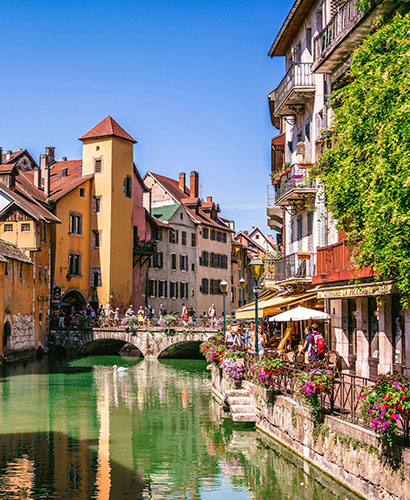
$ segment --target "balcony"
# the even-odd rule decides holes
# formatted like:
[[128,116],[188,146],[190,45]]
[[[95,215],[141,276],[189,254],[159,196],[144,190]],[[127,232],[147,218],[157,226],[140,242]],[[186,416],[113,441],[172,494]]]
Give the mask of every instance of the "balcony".
[[141,240],[136,237],[133,244],[134,266],[138,264],[142,267],[148,260],[152,256],[156,255],[157,251],[157,245],[156,241],[152,240]]
[[275,260],[265,263],[265,281],[272,281],[276,284],[307,283],[311,283],[315,272],[315,254],[307,252],[297,252]]
[[332,73],[351,53],[362,41],[364,37],[369,31],[375,19],[388,9],[393,7],[384,5],[372,6],[364,13],[360,12],[356,6],[356,0],[347,0],[343,6],[339,7],[337,11],[330,21],[325,27],[314,39],[314,61],[312,67],[313,73]]
[[283,209],[279,207],[275,206],[274,202],[275,196],[275,191],[274,186],[271,184],[267,186],[268,190],[267,213],[268,219],[267,223],[269,227],[273,230],[277,232],[282,233],[283,223]]
[[316,274],[313,278],[313,283],[318,284],[329,283],[348,280],[373,277],[374,272],[371,266],[358,269],[354,265],[352,257],[352,247],[346,244],[345,239],[335,244],[317,249],[317,270]]
[[298,114],[303,114],[305,103],[314,97],[315,89],[312,71],[312,63],[293,63],[290,67],[284,78],[276,89],[269,94],[270,108],[272,121],[279,116],[286,116]]
[[269,200],[273,205],[280,206],[294,206],[315,196],[316,190],[316,186],[314,181],[309,180],[307,168],[301,168],[296,164],[294,164],[286,175],[282,175],[280,180],[276,186],[274,193],[271,193],[271,199]]

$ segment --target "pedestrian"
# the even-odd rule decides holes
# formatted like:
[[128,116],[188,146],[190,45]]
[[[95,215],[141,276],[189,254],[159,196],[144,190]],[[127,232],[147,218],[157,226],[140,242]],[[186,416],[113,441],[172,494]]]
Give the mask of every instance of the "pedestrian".
[[185,327],[189,326],[188,325],[189,319],[189,311],[188,307],[186,307],[184,312],[183,321]]
[[147,309],[147,325],[150,326],[152,325],[153,321],[154,314],[154,310],[152,306],[150,304]]
[[185,327],[186,325],[184,321],[185,316],[186,306],[183,302],[182,304],[181,319],[184,325]]
[[58,317],[58,324],[59,328],[65,328],[65,316],[63,312],[64,311],[60,311]]
[[165,307],[164,308],[163,304],[160,304],[159,313],[159,318],[160,320],[165,316],[167,315],[167,311]]
[[195,309],[194,311],[193,306],[190,306],[189,309],[189,315],[188,322],[188,326],[193,327],[195,326],[194,317],[195,319]]
[[138,325],[140,326],[144,326],[145,311],[144,310],[143,306],[141,305],[138,310],[137,315]]
[[114,318],[114,323],[116,327],[119,323],[119,319],[120,315],[119,307],[117,307],[115,311]]
[[313,330],[311,327],[306,327],[304,331],[305,335],[305,339],[303,344],[300,348],[298,352],[298,354],[302,353],[303,351],[305,358],[304,360],[306,364],[309,362],[310,346],[311,345],[310,340],[312,336]]
[[211,328],[213,328],[215,324],[216,316],[216,311],[215,304],[212,304],[210,308],[208,310],[208,316],[210,320],[210,324]]
[[130,317],[134,316],[134,312],[133,307],[131,304],[127,310],[126,309],[125,317],[128,318],[132,318]]
[[326,349],[326,344],[324,338],[321,333],[317,329],[317,324],[312,325],[312,334],[310,338],[310,357],[309,361],[311,362],[317,360],[323,360],[325,355]]

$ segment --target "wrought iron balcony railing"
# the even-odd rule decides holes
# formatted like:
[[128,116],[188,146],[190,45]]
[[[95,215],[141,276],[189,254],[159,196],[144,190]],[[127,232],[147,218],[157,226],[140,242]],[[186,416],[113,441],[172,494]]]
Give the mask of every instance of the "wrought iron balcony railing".
[[265,280],[277,282],[309,282],[315,274],[316,255],[312,253],[297,252],[275,260],[265,264]]
[[273,114],[275,117],[288,115],[303,114],[305,103],[309,95],[313,96],[315,89],[312,71],[312,63],[293,63],[290,67],[285,76],[277,88],[269,94],[269,98],[273,103]]
[[291,168],[290,172],[283,176],[277,185],[274,194],[274,205],[281,206],[286,206],[302,200],[306,197],[316,193],[316,187],[315,182],[310,180],[306,168],[301,168],[295,163]]

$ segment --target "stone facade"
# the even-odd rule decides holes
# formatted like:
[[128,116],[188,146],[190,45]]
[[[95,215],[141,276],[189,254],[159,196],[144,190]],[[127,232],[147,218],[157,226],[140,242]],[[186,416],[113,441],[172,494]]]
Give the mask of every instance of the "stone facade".
[[[384,455],[376,435],[368,430],[330,415],[325,415],[322,423],[318,424],[313,420],[310,412],[292,399],[279,395],[272,397],[267,391],[245,380],[241,386],[249,391],[258,418],[256,429],[287,447],[304,459],[342,483],[347,487],[368,500],[404,500],[410,498],[410,449],[396,445],[393,457]],[[212,385],[213,393],[222,404],[226,401],[226,391],[232,386],[223,376],[221,370],[212,366]]]
[[12,330],[10,342],[10,350],[13,354],[17,354],[23,351],[33,351],[35,347],[34,338],[34,319],[33,315],[27,315],[19,313],[13,316],[11,324],[12,324]]

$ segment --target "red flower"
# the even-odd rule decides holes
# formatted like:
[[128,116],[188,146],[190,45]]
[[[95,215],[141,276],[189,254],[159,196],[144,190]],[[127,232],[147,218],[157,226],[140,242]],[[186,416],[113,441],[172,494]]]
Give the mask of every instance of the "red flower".
[[406,396],[403,395],[401,398],[401,401],[405,401],[406,400]]

